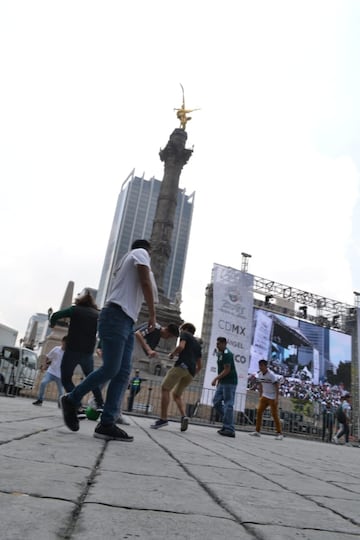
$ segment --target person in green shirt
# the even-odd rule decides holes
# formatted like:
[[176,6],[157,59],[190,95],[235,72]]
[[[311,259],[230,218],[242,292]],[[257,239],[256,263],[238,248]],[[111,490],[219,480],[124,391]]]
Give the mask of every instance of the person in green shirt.
[[215,409],[222,417],[223,427],[218,432],[221,436],[235,437],[234,417],[233,410],[238,379],[234,361],[233,353],[227,347],[227,341],[225,337],[218,337],[216,345],[217,349],[217,364],[218,374],[213,380],[211,384],[217,388],[213,400],[213,405]]

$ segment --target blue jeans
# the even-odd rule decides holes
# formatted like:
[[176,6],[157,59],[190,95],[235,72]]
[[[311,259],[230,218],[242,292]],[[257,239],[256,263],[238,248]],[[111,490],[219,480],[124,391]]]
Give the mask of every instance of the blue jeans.
[[[94,369],[94,362],[93,353],[87,353],[66,349],[64,353],[61,365],[61,380],[66,392],[71,392],[75,387],[72,379],[76,366],[79,364],[86,378]],[[101,391],[98,387],[93,389],[93,393],[96,403],[100,407],[103,403],[103,399]]]
[[223,425],[223,429],[225,429],[233,432],[235,431],[234,424],[234,419],[233,408],[235,397],[236,389],[237,385],[221,383],[217,385],[213,401],[213,405],[216,410],[222,417]]
[[69,395],[70,400],[76,405],[80,405],[83,396],[97,387],[100,387],[109,381],[104,408],[101,418],[102,424],[107,425],[115,423],[118,416],[120,405],[120,401],[127,387],[131,371],[132,352],[134,345],[134,334],[133,330],[134,322],[131,318],[124,313],[121,308],[111,304],[103,308],[100,314],[98,326],[99,335],[102,345],[102,355],[103,365],[85,378]]
[[44,376],[42,380],[39,388],[39,392],[38,399],[42,401],[43,401],[46,386],[52,381],[56,383],[58,391],[58,397],[60,397],[63,392],[63,388],[61,383],[61,379],[52,374],[47,371]]

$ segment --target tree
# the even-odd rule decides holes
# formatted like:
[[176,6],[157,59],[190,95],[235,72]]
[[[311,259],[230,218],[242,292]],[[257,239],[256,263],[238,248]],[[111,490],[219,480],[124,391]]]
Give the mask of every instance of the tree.
[[350,390],[351,386],[351,362],[340,362],[335,375],[330,369],[326,373],[329,384],[334,385],[338,385],[342,383],[346,390]]

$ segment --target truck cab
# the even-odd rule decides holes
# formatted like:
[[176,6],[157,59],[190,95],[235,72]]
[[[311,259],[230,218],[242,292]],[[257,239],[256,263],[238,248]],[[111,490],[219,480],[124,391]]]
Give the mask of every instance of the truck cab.
[[31,389],[35,383],[38,367],[38,356],[34,351],[26,348],[10,346],[4,345],[6,346],[0,346],[0,391],[9,394],[18,395],[21,389]]

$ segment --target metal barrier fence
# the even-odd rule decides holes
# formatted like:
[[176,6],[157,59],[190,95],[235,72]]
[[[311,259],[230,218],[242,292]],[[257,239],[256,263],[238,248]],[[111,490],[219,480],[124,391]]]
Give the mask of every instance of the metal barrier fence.
[[[284,434],[329,442],[339,426],[333,414],[324,413],[310,418],[291,410],[291,399],[281,397],[279,412]],[[198,384],[193,384],[186,388],[183,395],[187,416],[191,419],[191,423],[217,427],[221,427],[221,419],[212,406],[212,401],[215,390],[205,390]],[[130,392],[127,390],[122,406],[123,412],[134,415],[149,416],[149,420],[160,416],[161,396],[161,378],[142,381],[140,392],[134,398],[131,410],[128,410]],[[248,391],[246,395],[237,394],[236,403],[245,403],[244,412],[234,411],[235,428],[244,431],[253,431],[256,423],[256,406],[258,399],[258,392]],[[264,412],[262,424],[262,432],[275,433],[274,424],[269,409]],[[21,390],[19,395],[30,398],[36,398],[43,373],[39,373],[34,387]],[[57,401],[57,392],[56,385],[52,382],[46,388],[44,399],[48,400]],[[168,410],[170,420],[179,421],[179,412],[172,398]],[[78,373],[74,378],[74,383],[78,384],[82,378]],[[85,396],[83,403],[85,405],[89,396]],[[352,435],[351,425],[349,431]]]

